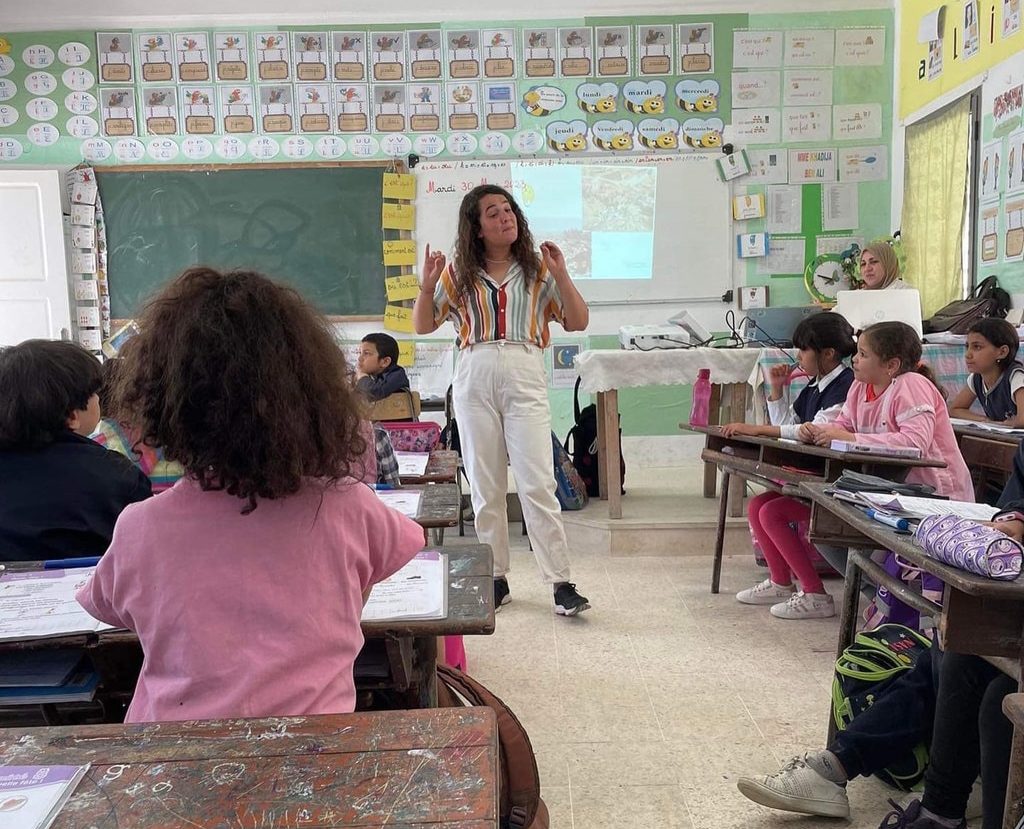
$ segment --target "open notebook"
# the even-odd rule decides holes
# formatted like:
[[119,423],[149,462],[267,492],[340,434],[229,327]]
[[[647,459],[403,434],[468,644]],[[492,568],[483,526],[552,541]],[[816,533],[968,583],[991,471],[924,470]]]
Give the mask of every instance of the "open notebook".
[[447,555],[435,550],[424,550],[419,553],[399,571],[373,587],[370,597],[363,609],[362,622],[397,620],[442,619],[448,616],[448,570]]
[[954,515],[978,521],[990,521],[999,510],[986,504],[919,497],[888,493],[852,492],[841,490],[834,490],[834,497],[868,508],[873,508],[904,517],[919,519],[932,515]]

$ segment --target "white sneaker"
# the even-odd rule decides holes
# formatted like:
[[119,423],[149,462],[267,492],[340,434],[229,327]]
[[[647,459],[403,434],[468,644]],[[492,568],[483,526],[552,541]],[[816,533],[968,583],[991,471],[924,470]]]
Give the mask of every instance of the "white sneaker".
[[848,818],[850,814],[849,802],[845,788],[828,780],[809,767],[802,758],[796,757],[789,761],[780,771],[768,776],[755,778],[743,777],[737,781],[738,790],[750,800],[771,808],[804,814],[843,818]]
[[792,596],[795,589],[793,585],[778,586],[769,578],[750,588],[736,593],[736,599],[741,603],[751,605],[773,605]]
[[794,620],[799,619],[828,618],[836,616],[834,601],[830,594],[813,594],[800,591],[792,595],[788,601],[773,605],[770,610],[771,615],[777,618]]

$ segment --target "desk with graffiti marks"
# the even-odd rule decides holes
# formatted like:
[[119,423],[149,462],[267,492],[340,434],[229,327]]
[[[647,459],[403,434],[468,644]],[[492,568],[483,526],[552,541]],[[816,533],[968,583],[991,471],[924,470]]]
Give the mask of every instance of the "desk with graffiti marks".
[[332,829],[389,825],[418,829],[498,829],[498,748],[496,716],[490,708],[460,708],[301,717],[14,729],[0,731],[0,765],[92,764],[51,829],[188,829],[192,827],[244,827]]

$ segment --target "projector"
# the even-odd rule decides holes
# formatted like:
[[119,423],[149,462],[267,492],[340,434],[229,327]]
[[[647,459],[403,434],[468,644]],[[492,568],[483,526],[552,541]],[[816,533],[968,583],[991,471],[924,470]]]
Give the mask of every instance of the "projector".
[[691,337],[687,332],[677,325],[665,324],[661,325],[629,325],[620,327],[620,346],[624,349],[641,350],[645,351],[659,349],[685,348],[690,346],[693,341]]

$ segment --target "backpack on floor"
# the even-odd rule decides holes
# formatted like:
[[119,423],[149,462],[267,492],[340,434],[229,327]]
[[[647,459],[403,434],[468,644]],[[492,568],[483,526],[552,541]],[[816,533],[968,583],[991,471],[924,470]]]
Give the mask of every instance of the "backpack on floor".
[[[581,378],[577,378],[574,389],[574,425],[569,432],[563,445],[566,452],[570,455],[573,464],[585,484],[587,494],[592,497],[599,497],[598,451],[597,446],[597,409],[595,404],[588,405],[581,411],[579,401],[579,391]],[[626,466],[620,452],[620,477],[624,485]],[[621,446],[621,428],[619,428],[619,438]],[[621,492],[625,492],[623,485]]]
[[438,707],[483,706],[490,707],[496,712],[499,738],[499,812],[501,829],[550,829],[548,809],[540,796],[540,782],[536,759],[527,732],[511,710],[497,697],[476,680],[456,669],[438,663],[437,668]]
[[551,432],[554,461],[554,475],[556,486],[556,496],[563,511],[579,510],[586,506],[589,499],[586,485],[571,460],[556,434]]
[[[929,639],[901,624],[881,624],[873,630],[860,632],[837,660],[832,688],[832,715],[838,729],[844,730],[862,713],[881,698],[903,673],[913,668],[921,654],[931,646]],[[909,791],[923,778],[928,758],[927,746],[923,743],[876,775],[896,788]]]

